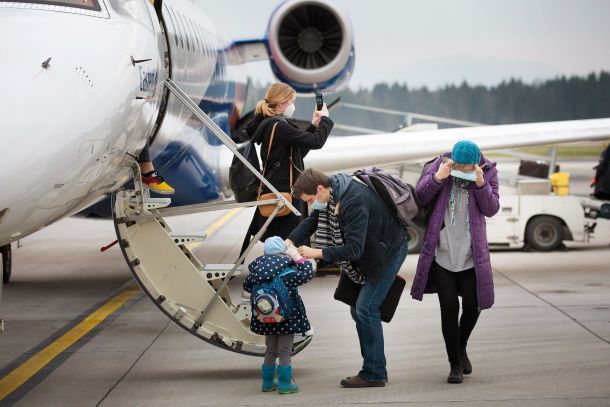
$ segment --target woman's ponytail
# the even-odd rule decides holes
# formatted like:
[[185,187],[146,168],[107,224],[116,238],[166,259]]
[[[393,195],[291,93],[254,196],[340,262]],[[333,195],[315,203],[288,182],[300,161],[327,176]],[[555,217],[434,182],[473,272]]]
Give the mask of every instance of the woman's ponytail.
[[256,106],[255,111],[256,114],[261,114],[266,117],[273,116],[277,114],[275,109],[277,105],[283,102],[292,100],[296,92],[291,86],[283,83],[274,83],[267,90],[265,98],[259,101]]

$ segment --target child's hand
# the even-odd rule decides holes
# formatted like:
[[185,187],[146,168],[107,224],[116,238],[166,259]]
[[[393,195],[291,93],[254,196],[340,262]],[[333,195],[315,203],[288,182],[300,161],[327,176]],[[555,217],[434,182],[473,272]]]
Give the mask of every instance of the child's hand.
[[296,262],[301,259],[302,256],[298,253],[298,251],[296,247],[292,245],[289,245],[285,251],[285,254],[289,256],[292,260]]

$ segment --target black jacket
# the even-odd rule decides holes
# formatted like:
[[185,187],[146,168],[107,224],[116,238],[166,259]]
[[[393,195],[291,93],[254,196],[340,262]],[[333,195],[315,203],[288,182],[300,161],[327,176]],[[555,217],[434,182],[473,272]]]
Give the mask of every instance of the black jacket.
[[[274,187],[280,192],[290,192],[290,156],[292,147],[293,177],[293,183],[304,168],[303,160],[310,150],[321,149],[324,145],[334,125],[333,121],[327,117],[322,117],[318,127],[311,125],[306,130],[302,130],[289,120],[284,119],[283,116],[276,116],[275,120],[271,118],[265,118],[261,115],[256,115],[246,129],[253,142],[261,145],[261,166],[267,165],[265,176]],[[279,236],[285,239],[292,230],[300,223],[301,218],[291,214],[274,219],[261,239],[271,236]],[[248,234],[254,235],[262,226],[266,220],[256,211]],[[293,204],[304,216],[307,212],[307,207],[304,202],[293,198]],[[272,147],[267,161],[267,155],[273,124],[278,122]],[[263,184],[263,193],[270,192]]]
[[[381,198],[373,191],[365,185],[352,179],[348,174],[338,174],[330,177],[333,200],[338,203],[339,209],[338,219],[344,242],[342,246],[323,248],[323,260],[332,261],[345,260],[355,262],[368,280],[374,282],[379,281],[393,256],[398,250],[406,237],[406,231],[396,220]],[[301,244],[314,233],[317,228],[319,210],[315,210],[312,214],[299,225],[288,237],[297,246]]]

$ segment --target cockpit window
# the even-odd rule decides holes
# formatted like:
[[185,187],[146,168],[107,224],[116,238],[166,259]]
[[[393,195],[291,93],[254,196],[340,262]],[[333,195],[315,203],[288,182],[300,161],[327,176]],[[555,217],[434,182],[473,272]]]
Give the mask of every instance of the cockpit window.
[[51,5],[83,9],[95,11],[100,11],[101,9],[100,5],[98,0],[16,0],[0,0],[0,2],[25,3],[47,5]]

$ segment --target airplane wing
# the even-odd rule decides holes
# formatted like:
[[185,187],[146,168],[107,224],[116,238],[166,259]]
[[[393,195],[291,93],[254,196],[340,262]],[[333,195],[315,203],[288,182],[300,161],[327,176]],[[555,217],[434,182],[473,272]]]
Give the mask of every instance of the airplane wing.
[[610,118],[600,119],[535,123],[458,128],[404,133],[377,134],[361,136],[335,137],[329,139],[322,150],[311,151],[306,158],[306,166],[330,172],[375,165],[387,165],[431,158],[450,150],[455,142],[466,139],[473,141],[484,151],[552,144],[560,144],[573,142],[596,141],[610,139]]
[[[477,143],[484,152],[494,150],[542,145],[589,141],[597,141],[610,139],[610,118],[566,121],[456,128],[423,131],[336,137],[330,137],[323,149],[310,152],[305,160],[306,167],[328,172],[346,171],[369,166],[379,166],[410,162],[430,158],[450,150],[456,141],[467,139]],[[232,156],[228,150],[222,158],[221,173],[224,185],[228,185],[228,170]]]

